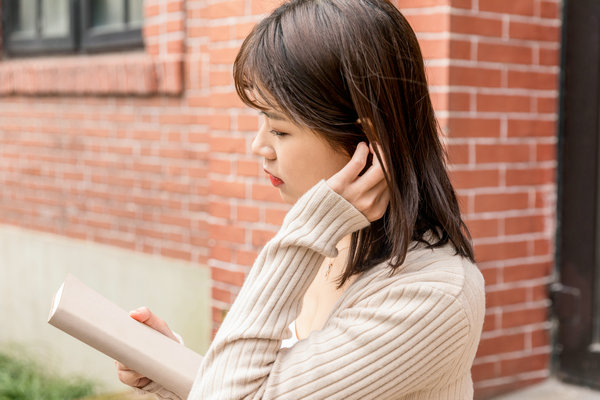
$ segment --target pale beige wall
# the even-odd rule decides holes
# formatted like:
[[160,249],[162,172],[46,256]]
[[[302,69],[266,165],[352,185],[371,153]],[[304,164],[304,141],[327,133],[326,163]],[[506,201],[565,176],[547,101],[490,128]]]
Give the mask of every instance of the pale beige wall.
[[112,360],[46,323],[53,296],[67,273],[71,273],[91,287],[126,310],[145,304],[167,321],[171,328],[182,335],[187,346],[203,354],[207,349],[210,339],[210,274],[207,267],[161,257],[133,252],[99,244],[31,231],[11,226],[0,225],[0,346],[17,348],[21,345],[51,368],[63,374],[78,374],[95,378],[107,392],[125,388],[117,381]]

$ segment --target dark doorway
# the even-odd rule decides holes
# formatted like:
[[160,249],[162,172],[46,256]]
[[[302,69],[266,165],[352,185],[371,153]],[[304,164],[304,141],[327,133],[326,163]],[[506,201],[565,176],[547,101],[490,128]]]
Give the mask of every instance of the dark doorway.
[[600,389],[600,0],[565,0],[564,8],[560,122],[558,146],[559,159],[557,261],[561,284],[554,285],[554,308],[559,320],[557,343],[558,376],[563,380]]

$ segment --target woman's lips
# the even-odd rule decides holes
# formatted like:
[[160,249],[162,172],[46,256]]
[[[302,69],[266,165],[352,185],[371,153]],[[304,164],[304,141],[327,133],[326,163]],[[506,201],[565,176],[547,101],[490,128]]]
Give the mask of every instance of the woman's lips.
[[276,187],[282,185],[284,182],[279,178],[275,176],[274,176],[267,171],[265,169],[265,171],[269,177],[270,180],[272,184]]

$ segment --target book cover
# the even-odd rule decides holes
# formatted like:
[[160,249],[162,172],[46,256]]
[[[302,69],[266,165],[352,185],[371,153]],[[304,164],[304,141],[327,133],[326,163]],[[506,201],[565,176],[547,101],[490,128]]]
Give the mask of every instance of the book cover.
[[54,297],[48,320],[50,324],[156,382],[183,398],[187,398],[203,357],[192,350],[149,327],[131,318],[127,312],[84,284],[72,275],[68,275]]

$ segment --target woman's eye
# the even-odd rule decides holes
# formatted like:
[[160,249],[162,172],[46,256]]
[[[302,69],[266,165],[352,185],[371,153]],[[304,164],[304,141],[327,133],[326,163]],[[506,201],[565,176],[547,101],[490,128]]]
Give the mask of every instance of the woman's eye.
[[276,136],[284,136],[288,134],[286,133],[275,130],[271,130],[270,132]]

